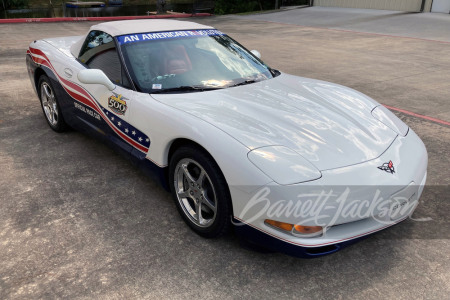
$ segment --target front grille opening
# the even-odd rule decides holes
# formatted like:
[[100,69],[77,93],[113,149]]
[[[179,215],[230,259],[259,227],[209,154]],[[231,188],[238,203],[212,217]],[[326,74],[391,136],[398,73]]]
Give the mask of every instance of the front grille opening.
[[338,251],[340,248],[340,246],[336,245],[327,245],[329,246],[325,246],[314,248],[309,248],[305,251],[310,255],[323,255],[332,253]]

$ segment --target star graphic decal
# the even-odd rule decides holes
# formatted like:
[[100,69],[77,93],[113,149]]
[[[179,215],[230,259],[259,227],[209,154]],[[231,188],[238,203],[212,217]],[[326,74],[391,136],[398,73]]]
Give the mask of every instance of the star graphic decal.
[[[102,116],[106,122],[107,121],[109,126],[114,129],[115,126],[118,130],[118,134],[123,133],[119,136],[123,139],[127,141],[134,142],[133,146],[139,149],[143,149],[138,147],[144,147],[147,151],[150,145],[150,140],[148,136],[118,116],[115,115],[110,111],[103,107],[101,107],[102,112]],[[131,141],[129,140],[131,137]]]

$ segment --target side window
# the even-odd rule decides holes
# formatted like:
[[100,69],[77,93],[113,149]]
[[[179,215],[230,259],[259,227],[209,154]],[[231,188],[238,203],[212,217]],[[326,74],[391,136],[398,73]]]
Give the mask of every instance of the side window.
[[125,87],[130,87],[129,83],[121,64],[119,56],[117,52],[113,38],[108,34],[101,31],[91,31],[88,35],[82,47],[78,58],[81,62],[86,64],[89,68],[102,70],[112,82],[119,84]]

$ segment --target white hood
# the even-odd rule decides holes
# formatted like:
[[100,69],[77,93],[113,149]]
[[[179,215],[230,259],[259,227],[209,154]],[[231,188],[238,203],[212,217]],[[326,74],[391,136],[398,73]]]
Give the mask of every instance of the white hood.
[[250,149],[274,145],[282,145],[290,148],[311,162],[320,170],[333,169],[363,162],[379,157],[389,146],[397,136],[395,132],[373,117],[370,111],[379,104],[361,93],[345,87],[330,83],[283,74],[275,78],[248,85],[206,92],[175,94],[153,94],[152,97],[170,106],[196,116],[223,130]]

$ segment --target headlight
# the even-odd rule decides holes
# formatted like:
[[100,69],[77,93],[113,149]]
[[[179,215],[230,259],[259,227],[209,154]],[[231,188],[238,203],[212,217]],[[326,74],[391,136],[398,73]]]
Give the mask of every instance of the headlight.
[[402,136],[406,136],[410,128],[393,113],[388,109],[381,105],[376,107],[372,110],[372,114],[374,118],[375,118]]
[[256,149],[249,152],[248,155],[249,160],[264,173],[278,184],[286,185],[315,180],[321,178],[322,174],[314,165],[297,153],[289,148],[282,146],[269,146]]

